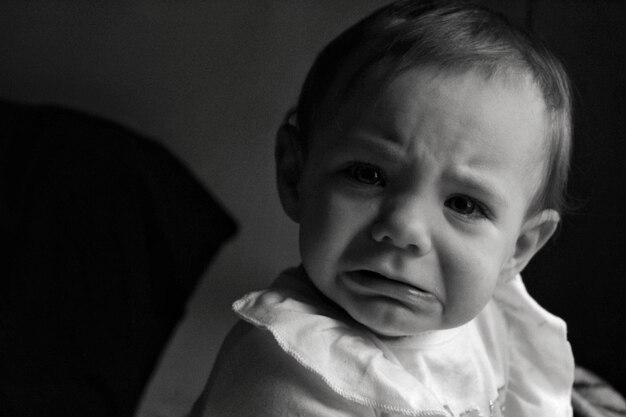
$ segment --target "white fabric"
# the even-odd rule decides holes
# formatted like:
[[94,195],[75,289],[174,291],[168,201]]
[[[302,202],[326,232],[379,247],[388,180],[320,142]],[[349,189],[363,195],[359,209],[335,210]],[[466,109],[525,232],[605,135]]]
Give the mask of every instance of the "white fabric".
[[234,303],[233,308],[244,320],[270,331],[282,349],[306,368],[321,377],[331,389],[348,400],[388,413],[410,416],[455,416],[464,417],[495,416],[570,417],[572,413],[570,402],[574,365],[571,349],[567,341],[565,322],[544,310],[527,294],[520,277],[499,285],[492,300],[476,319],[456,329],[424,333],[410,338],[382,340],[325,300],[296,268],[284,272],[270,289],[251,293]]

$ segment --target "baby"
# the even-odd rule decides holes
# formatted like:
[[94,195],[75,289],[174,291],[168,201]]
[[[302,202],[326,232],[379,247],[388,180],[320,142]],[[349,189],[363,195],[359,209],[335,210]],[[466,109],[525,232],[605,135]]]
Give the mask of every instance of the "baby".
[[569,81],[561,65],[545,48],[492,12],[462,2],[399,1],[380,9],[339,36],[318,57],[305,82],[298,105],[277,134],[276,155],[278,190],[286,214],[299,225],[301,266],[285,271],[269,289],[248,294],[233,305],[241,318],[224,343],[204,392],[192,413],[205,416],[460,416],[571,417],[570,401],[574,364],[563,321],[542,309],[526,292],[519,273],[553,234],[558,225],[568,167],[571,138]]

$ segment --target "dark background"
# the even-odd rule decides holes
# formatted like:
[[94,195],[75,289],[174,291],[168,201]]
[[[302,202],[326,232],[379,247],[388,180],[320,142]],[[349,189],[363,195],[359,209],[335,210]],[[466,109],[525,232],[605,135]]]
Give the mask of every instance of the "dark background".
[[526,20],[529,28],[540,35],[565,62],[571,74],[575,88],[575,145],[571,179],[569,191],[574,210],[565,215],[560,234],[533,262],[524,274],[529,291],[544,306],[567,321],[569,325],[569,335],[577,362],[600,374],[616,386],[622,393],[626,392],[626,308],[624,300],[626,293],[626,221],[621,210],[626,204],[626,54],[626,3],[617,1],[533,1]]
[[[283,267],[297,263],[296,229],[282,213],[274,186],[272,149],[274,133],[286,110],[294,103],[302,81],[317,52],[341,30],[388,1],[378,0],[275,0],[149,1],[7,0],[0,3],[0,97],[32,103],[56,102],[113,120],[156,139],[177,155],[226,207],[240,225],[239,234],[217,258],[188,304],[187,315],[173,336],[148,389],[139,415],[182,415],[201,390],[221,340],[234,320],[229,303],[246,291],[266,285]],[[574,158],[569,192],[576,208],[565,216],[559,236],[533,261],[523,275],[531,293],[544,307],[567,320],[576,361],[607,379],[622,392],[626,392],[626,312],[623,301],[626,294],[626,226],[621,208],[625,208],[626,114],[626,2],[590,0],[524,0],[504,2],[493,0],[481,2],[507,14],[513,21],[539,34],[565,63],[572,76],[576,90],[576,116]]]

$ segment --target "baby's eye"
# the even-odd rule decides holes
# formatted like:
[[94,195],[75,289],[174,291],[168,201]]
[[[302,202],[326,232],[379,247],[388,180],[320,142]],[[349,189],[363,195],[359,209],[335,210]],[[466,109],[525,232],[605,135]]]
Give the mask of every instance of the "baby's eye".
[[475,200],[469,197],[461,195],[456,195],[451,197],[445,202],[445,206],[458,213],[466,217],[475,218],[484,218],[488,217],[486,208],[481,204]]
[[368,185],[385,186],[385,177],[383,171],[377,166],[366,163],[355,163],[349,167],[347,171],[350,176],[355,180],[360,183]]

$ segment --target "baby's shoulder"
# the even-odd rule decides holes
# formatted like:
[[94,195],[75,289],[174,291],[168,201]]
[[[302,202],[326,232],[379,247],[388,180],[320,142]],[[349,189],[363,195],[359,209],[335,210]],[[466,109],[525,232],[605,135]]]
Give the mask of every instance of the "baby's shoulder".
[[223,343],[213,368],[212,377],[227,376],[232,379],[233,386],[264,385],[259,383],[271,381],[271,385],[265,384],[266,389],[274,389],[288,377],[290,377],[301,368],[296,361],[282,350],[270,332],[263,328],[257,327],[240,319],[228,334]]
[[284,352],[269,331],[249,324],[240,320],[230,332],[222,345],[201,402],[194,407],[205,411],[193,415],[244,416],[262,415],[273,416],[285,415],[320,416],[340,416],[373,415],[371,410],[367,410],[341,397],[331,390],[321,378],[298,363],[296,359]]

